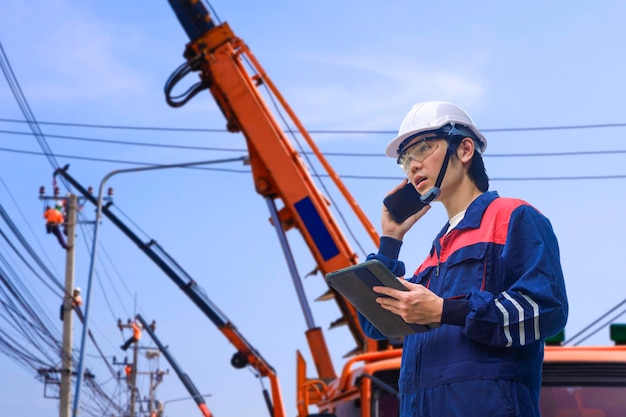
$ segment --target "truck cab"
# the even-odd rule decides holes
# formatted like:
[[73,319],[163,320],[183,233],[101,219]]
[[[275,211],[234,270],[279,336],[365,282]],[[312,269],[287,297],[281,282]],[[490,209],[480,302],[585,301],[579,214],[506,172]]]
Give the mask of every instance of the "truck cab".
[[626,324],[613,324],[610,328],[611,339],[615,344],[611,346],[561,346],[562,334],[555,338],[546,341],[543,369],[543,384],[540,396],[540,402],[542,417],[616,417],[626,415]]

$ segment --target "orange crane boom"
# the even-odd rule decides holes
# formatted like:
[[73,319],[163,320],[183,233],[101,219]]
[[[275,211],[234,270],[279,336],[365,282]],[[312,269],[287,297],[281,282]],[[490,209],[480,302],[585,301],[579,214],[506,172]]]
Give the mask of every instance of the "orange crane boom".
[[[259,88],[266,86],[285,110],[318,159],[364,226],[374,243],[378,246],[379,238],[374,228],[331,167],[245,43],[234,34],[227,23],[215,24],[202,2],[185,0],[168,0],[190,39],[183,54],[187,61],[170,78],[165,86],[166,100],[173,107],[181,106],[203,89],[208,89],[226,118],[228,131],[242,132],[246,139],[254,183],[256,191],[267,199],[271,210],[277,200],[283,204],[272,221],[280,233],[295,228],[300,232],[315,259],[317,268],[322,275],[357,263],[357,258],[329,208],[329,202],[316,186],[301,156],[292,145],[263,98]],[[347,325],[357,345],[355,352],[377,351],[376,343],[366,340],[359,324],[356,309],[340,295],[329,289],[343,315],[335,323]],[[335,374],[320,328],[310,328],[307,337],[319,376],[324,379],[334,378]],[[170,96],[176,84],[186,75],[194,71],[199,73],[200,81],[190,89],[185,97],[177,101]],[[251,65],[253,73],[248,72],[244,63]]]

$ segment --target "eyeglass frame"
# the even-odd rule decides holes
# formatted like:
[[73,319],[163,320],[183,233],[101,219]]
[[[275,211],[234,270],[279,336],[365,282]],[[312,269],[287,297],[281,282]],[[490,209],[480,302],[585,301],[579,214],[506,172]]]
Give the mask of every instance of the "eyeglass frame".
[[[397,163],[405,173],[409,173],[409,166],[405,167],[402,161],[404,158],[409,156],[413,152],[409,152],[410,149],[421,143],[440,140],[445,140],[448,142],[446,138],[436,136],[431,137],[423,138],[411,144],[404,149],[399,155],[397,159]],[[419,163],[423,162],[437,150],[438,146],[435,149],[421,160],[418,160],[414,158],[412,159]]]

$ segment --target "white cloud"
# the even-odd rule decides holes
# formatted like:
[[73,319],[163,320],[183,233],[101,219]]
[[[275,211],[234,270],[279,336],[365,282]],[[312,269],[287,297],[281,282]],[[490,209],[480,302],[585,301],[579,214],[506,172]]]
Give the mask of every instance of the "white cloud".
[[[469,71],[465,68],[458,66],[443,69],[439,66],[430,67],[410,57],[396,58],[395,62],[371,56],[343,56],[327,56],[305,57],[308,62],[320,68],[324,75],[317,78],[315,82],[296,80],[289,87],[302,114],[306,114],[309,123],[340,128],[381,129],[395,127],[414,102],[436,99],[445,99],[464,105],[479,102],[487,89],[477,71]],[[368,80],[368,84],[362,84],[364,79]]]
[[[7,31],[4,42],[5,50],[17,76],[31,101],[42,100],[60,102],[68,102],[78,99],[82,102],[104,98],[109,98],[132,91],[141,91],[144,87],[141,74],[121,60],[118,53],[123,50],[125,40],[116,37],[116,33],[88,9],[67,4],[65,1],[46,2],[6,6],[0,12],[5,16],[12,16],[11,20],[3,18],[3,25]],[[29,44],[28,49],[18,49],[17,45]]]

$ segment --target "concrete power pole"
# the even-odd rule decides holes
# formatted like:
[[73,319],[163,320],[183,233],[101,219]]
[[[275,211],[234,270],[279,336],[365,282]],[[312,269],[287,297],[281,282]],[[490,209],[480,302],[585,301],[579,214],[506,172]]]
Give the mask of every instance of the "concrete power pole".
[[133,368],[131,376],[132,383],[130,403],[130,417],[135,417],[136,413],[137,391],[137,386],[138,364],[138,351],[139,349],[138,342],[135,342],[133,348]]
[[[133,346],[133,361],[130,375],[127,378],[128,387],[130,391],[129,412],[127,416],[130,417],[136,417],[136,403],[139,401],[137,387],[138,363],[139,341],[141,337],[141,329],[140,327],[137,335],[135,326],[139,326],[136,317],[133,322],[129,319],[126,325],[122,323],[121,319],[118,319],[118,326],[121,330],[125,328],[129,328],[133,331],[131,338],[126,341],[122,347],[125,351],[131,343]],[[125,359],[124,363],[126,363]]]
[[62,360],[60,394],[60,400],[59,417],[69,417],[70,413],[72,368],[72,354],[73,308],[72,304],[73,300],[74,282],[74,253],[75,233],[77,214],[77,196],[70,193],[67,205],[66,220],[67,242],[65,287],[65,293],[62,306],[63,310],[62,314],[63,320]]

